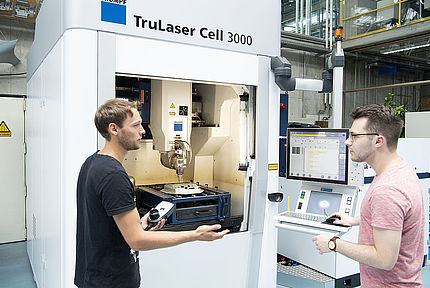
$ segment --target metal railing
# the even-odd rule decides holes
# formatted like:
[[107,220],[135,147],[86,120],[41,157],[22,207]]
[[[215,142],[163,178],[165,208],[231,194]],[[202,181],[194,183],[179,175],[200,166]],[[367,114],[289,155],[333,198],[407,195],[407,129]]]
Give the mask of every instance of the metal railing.
[[42,4],[43,0],[0,0],[0,17],[5,18],[34,23]]
[[345,40],[353,39],[405,26],[430,20],[430,0],[382,0],[378,1],[364,0],[340,0],[340,10],[341,24],[344,28]]

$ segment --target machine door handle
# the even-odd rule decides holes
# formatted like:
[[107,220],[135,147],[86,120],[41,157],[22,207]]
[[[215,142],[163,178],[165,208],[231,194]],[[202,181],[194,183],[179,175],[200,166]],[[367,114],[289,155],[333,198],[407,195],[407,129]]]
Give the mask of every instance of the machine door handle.
[[318,235],[322,233],[335,233],[336,236],[342,235],[350,229],[348,227],[348,230],[342,232],[338,231],[332,231],[334,230],[327,231],[327,229],[321,228],[308,227],[303,225],[292,223],[284,223],[286,222],[280,223],[279,222],[275,224],[276,228],[294,231],[299,232],[301,232],[314,235]]
[[205,214],[210,214],[212,211],[208,209],[209,210],[205,210],[195,211],[195,214],[198,216],[203,216]]

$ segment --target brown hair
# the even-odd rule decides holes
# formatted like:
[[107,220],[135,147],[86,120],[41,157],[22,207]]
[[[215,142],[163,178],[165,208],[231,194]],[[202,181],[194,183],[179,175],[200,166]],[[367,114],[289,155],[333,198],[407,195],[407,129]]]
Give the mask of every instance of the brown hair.
[[133,115],[132,108],[137,109],[137,103],[128,101],[123,99],[113,99],[106,101],[103,105],[99,107],[95,114],[94,121],[96,127],[98,131],[106,140],[110,141],[110,135],[108,132],[108,127],[111,122],[117,125],[121,128],[125,119],[129,116],[132,117]]
[[366,106],[357,107],[350,115],[354,120],[360,118],[365,117],[368,119],[366,128],[367,132],[372,133],[376,133],[380,134],[384,136],[386,140],[387,146],[390,150],[396,149],[398,140],[402,131],[403,126],[403,122],[400,116],[395,109],[390,106],[382,104],[371,104]]

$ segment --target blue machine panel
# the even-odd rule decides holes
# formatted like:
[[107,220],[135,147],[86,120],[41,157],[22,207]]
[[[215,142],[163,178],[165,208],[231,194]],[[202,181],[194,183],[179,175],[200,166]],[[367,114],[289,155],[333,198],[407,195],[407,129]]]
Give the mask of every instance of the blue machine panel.
[[[281,94],[280,97],[280,103],[283,103],[286,107],[282,109],[280,111],[280,128],[279,135],[284,137],[287,135],[288,121],[288,95],[287,93],[285,94]],[[286,138],[280,138],[279,143],[279,170],[280,176],[285,176],[286,170]]]
[[183,131],[183,124],[181,123],[174,123],[174,131]]
[[101,1],[101,20],[105,22],[109,22],[114,23],[126,25],[126,7],[127,6],[108,2]]

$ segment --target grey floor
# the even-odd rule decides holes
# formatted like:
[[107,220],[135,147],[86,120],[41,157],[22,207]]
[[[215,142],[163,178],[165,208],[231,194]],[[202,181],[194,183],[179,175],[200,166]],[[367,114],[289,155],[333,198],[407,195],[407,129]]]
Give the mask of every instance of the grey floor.
[[16,243],[0,244],[0,288],[35,288],[37,287],[34,281],[32,272],[28,258],[26,247],[26,242],[14,242]]
[[[17,243],[0,244],[0,288],[38,288],[33,280],[33,276],[28,258],[26,248],[26,242],[15,242]],[[430,264],[422,269],[422,274],[424,287],[430,288]]]

